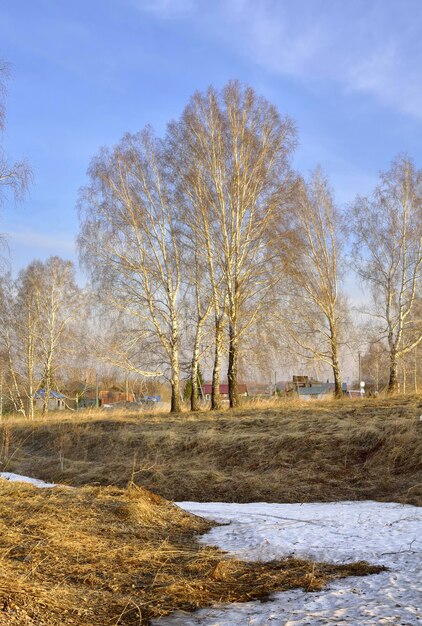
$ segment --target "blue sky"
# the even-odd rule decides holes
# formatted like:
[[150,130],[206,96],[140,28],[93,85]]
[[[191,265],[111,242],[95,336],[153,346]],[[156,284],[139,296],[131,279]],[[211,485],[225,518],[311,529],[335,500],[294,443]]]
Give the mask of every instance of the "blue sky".
[[125,131],[137,131],[149,122],[161,133],[167,121],[179,115],[192,92],[210,85],[222,86],[228,79],[237,78],[248,83],[296,120],[300,143],[293,162],[304,174],[320,163],[329,177],[339,203],[346,206],[357,193],[370,193],[379,171],[386,168],[397,152],[408,152],[422,167],[422,0],[75,0],[1,0],[0,5],[0,57],[12,64],[7,99],[7,126],[2,142],[11,158],[28,158],[34,173],[34,185],[28,198],[19,206],[7,202],[2,209],[0,231],[8,234],[15,271],[34,258],[46,258],[54,253],[77,261],[74,241],[79,227],[75,207],[78,188],[86,182],[86,168],[100,146],[115,144]]

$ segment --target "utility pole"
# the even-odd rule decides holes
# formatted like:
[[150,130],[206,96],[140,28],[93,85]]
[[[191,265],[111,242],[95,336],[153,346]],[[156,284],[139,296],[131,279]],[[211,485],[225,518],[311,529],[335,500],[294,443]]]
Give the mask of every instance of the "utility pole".
[[99,407],[99,393],[98,378],[98,374],[96,370],[95,375],[96,394],[95,405],[98,410]]
[[0,385],[0,418],[2,418],[3,414],[3,371],[1,372]]
[[359,387],[360,389],[360,385],[362,380],[361,363],[361,353],[359,350],[358,355],[358,371]]
[[418,365],[417,356],[418,346],[416,346],[414,350],[414,390],[416,394],[418,392],[418,388],[417,373],[418,375],[417,366]]

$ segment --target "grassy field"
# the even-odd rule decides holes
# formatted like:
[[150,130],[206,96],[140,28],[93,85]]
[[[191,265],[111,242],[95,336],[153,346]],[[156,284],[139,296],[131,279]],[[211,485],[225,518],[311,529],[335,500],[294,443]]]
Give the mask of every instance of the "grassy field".
[[46,480],[74,485],[112,485],[123,487],[131,480],[171,500],[293,502],[370,499],[422,504],[422,407],[422,396],[397,397],[393,398],[332,402],[288,403],[265,407],[244,407],[232,412],[167,415],[139,415],[102,413],[57,415],[31,421],[15,418],[6,419],[2,425],[1,469],[25,474]]
[[169,415],[59,414],[31,421],[16,417],[5,418],[1,425],[1,469],[79,487],[38,490],[31,486],[0,481],[0,625],[54,626],[75,624],[85,626],[147,625],[149,620],[177,609],[190,610],[216,602],[245,601],[266,596],[275,589],[302,588],[316,591],[332,578],[373,573],[380,569],[363,563],[338,566],[289,559],[268,564],[244,563],[228,557],[221,551],[198,544],[197,536],[209,528],[211,523],[185,513],[162,496],[172,500],[278,501],[286,502],[351,499],[377,499],[422,504],[422,397],[399,397],[386,399],[245,407],[233,412]]

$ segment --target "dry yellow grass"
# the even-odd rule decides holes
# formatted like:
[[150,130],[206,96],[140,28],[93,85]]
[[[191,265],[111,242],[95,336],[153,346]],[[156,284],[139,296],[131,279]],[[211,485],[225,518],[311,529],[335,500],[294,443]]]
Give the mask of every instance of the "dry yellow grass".
[[358,401],[360,402],[281,403],[270,406],[245,406],[234,412],[183,414],[176,416],[93,413],[50,416],[30,422],[16,416],[2,421],[0,458],[2,471],[14,471],[51,481],[85,486],[75,489],[37,490],[30,486],[0,482],[0,623],[27,626],[148,624],[150,619],[180,609],[189,611],[219,601],[239,601],[262,598],[275,589],[298,587],[310,590],[320,589],[331,577],[372,573],[379,570],[364,563],[339,567],[294,560],[265,564],[243,563],[198,543],[195,536],[211,527],[208,522],[187,514],[167,501],[132,483],[146,486],[171,499],[251,501],[298,501],[372,498],[422,504],[422,398],[415,397]]
[[27,485],[0,481],[0,624],[26,626],[88,626],[147,625],[151,618],[165,615],[176,609],[188,611],[217,602],[243,601],[266,597],[270,592],[289,588],[320,589],[332,578],[375,573],[383,569],[363,563],[339,566],[289,559],[268,564],[247,563],[231,559],[218,549],[205,547],[197,542],[196,534],[209,528],[211,523],[186,513],[171,503],[141,488],[131,485],[127,489],[86,487],[77,489],[61,488],[42,490]]
[[164,415],[96,413],[57,415],[31,421],[11,417],[2,424],[1,469],[26,474],[49,481],[80,485],[84,484],[125,486],[131,479],[171,500],[201,500],[293,502],[350,499],[377,499],[422,504],[422,424],[418,418],[422,413],[422,396],[398,397],[334,402],[286,403],[260,408],[243,407],[233,412]]

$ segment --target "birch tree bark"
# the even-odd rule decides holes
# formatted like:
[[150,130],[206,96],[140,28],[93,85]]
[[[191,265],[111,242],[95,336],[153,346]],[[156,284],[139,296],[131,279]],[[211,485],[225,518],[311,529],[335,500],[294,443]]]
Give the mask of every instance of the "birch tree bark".
[[210,313],[212,305],[212,297],[210,297],[209,285],[203,283],[206,279],[208,274],[204,272],[205,266],[201,244],[200,240],[193,239],[193,255],[192,260],[193,272],[191,272],[194,307],[195,316],[194,321],[194,336],[192,352],[191,375],[191,411],[198,411],[200,407],[199,402],[199,396],[200,392],[199,385],[199,361],[201,354],[201,344],[203,337],[204,325]]

